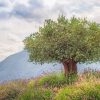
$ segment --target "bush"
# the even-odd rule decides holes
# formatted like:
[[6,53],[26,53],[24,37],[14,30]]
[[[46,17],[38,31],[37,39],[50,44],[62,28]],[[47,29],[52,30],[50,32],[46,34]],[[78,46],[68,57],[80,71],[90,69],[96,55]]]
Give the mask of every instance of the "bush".
[[27,89],[27,90],[23,92],[24,93],[20,95],[18,99],[19,100],[51,100],[53,96],[52,95],[52,91],[48,89],[36,88],[38,89],[34,88],[36,89]]
[[51,90],[49,89],[43,89],[41,88],[39,89],[40,88],[34,90],[34,100],[52,100],[53,96],[53,94]]
[[23,92],[18,98],[18,100],[51,100],[52,96],[52,91],[49,89],[44,89],[40,87],[36,87],[34,81],[30,81],[27,85],[27,87],[25,91],[23,91]]
[[22,81],[17,81],[19,82],[12,82],[5,84],[1,85],[0,88],[0,100],[15,100],[18,96],[24,89],[25,87],[25,83],[24,85]]
[[73,84],[77,79],[77,75],[75,74],[70,74],[65,77],[63,74],[57,75],[58,74],[55,74],[51,75],[45,76],[39,80],[39,84],[45,87],[60,87],[66,84]]
[[73,86],[62,89],[59,91],[55,98],[55,100],[100,100],[100,84],[98,83],[99,84],[94,83],[96,84],[92,83],[93,84],[89,83],[85,82],[87,83],[83,83],[78,86]]
[[33,95],[34,97],[33,90],[34,89],[28,89],[22,93],[18,98],[18,100],[33,100]]
[[9,89],[5,91],[2,91],[2,93],[0,93],[4,95],[0,95],[2,96],[0,98],[0,100],[15,100],[15,98],[19,95],[20,91],[17,89]]

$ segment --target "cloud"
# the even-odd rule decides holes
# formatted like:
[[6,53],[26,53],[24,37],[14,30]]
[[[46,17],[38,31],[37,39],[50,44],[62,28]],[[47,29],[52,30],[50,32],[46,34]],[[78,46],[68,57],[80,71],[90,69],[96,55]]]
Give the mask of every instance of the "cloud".
[[16,4],[11,13],[13,16],[25,18],[29,18],[33,17],[32,14],[32,13],[29,7],[24,6],[26,5],[21,4],[17,4],[17,6]]
[[63,14],[67,17],[69,18],[73,16],[74,15],[78,17],[86,17],[90,20],[96,21],[96,22],[100,23],[100,1],[98,0],[51,0],[53,1],[49,0],[0,0],[0,59],[2,59],[13,53],[17,52],[23,49],[23,45],[22,40],[27,36],[32,33],[33,33],[39,29],[37,28],[41,25],[43,25],[44,20],[50,18],[55,20],[59,14]]
[[[42,16],[40,9],[43,10],[43,6],[44,7],[42,2],[39,1],[41,0],[35,0],[37,1],[33,0],[25,0],[25,2],[18,2],[18,0],[14,0],[13,3],[10,3],[11,7],[10,8],[12,8],[8,11],[5,10],[9,9],[9,6],[8,8],[4,7],[6,8],[2,8],[4,9],[0,11],[0,17],[2,20],[6,18],[16,17],[20,19],[21,18],[22,18],[28,21],[36,20],[40,22],[42,18],[41,14]],[[5,5],[7,4],[5,2],[1,2]]]
[[[16,36],[18,35],[7,33],[3,33],[2,37],[0,37],[0,60],[2,60],[11,54],[15,54],[14,53],[19,51],[22,50],[23,46],[22,40],[18,37]],[[1,34],[0,33],[0,35],[1,35]]]
[[23,39],[31,33],[33,33],[38,29],[39,23],[37,23],[34,21],[35,22],[30,22],[26,21],[23,19],[21,19],[21,20],[15,17],[11,17],[13,18],[2,20],[0,22],[0,60],[2,60],[8,56],[15,53],[20,51],[23,50],[24,46],[22,40],[23,42]]
[[7,7],[8,5],[8,4],[2,1],[0,1],[0,8],[3,7]]
[[38,8],[38,9],[43,7],[44,3],[43,5],[43,1],[42,3],[41,0],[29,0],[29,4],[32,8],[36,9],[34,8]]
[[[32,7],[30,6],[28,7],[22,4],[17,4],[13,9],[11,13],[11,17],[12,16],[25,19],[26,20],[30,20],[28,21],[32,20],[31,21],[33,20],[40,21],[41,17],[41,15],[40,17],[37,11],[36,13],[37,9],[36,7],[35,9],[32,5]],[[38,8],[38,9],[39,9],[40,8]]]
[[[41,21],[45,19],[43,18],[48,18],[52,16],[52,13],[54,17],[58,15],[58,14],[62,14],[62,13],[68,16],[69,17],[73,15],[77,15],[81,14],[80,15],[84,13],[91,12],[95,7],[99,7],[100,9],[100,4],[99,0],[80,0],[82,1],[78,0],[52,0],[52,2],[48,0],[23,0],[25,1],[21,0],[19,1],[17,0],[3,0],[5,1],[6,1],[6,2],[2,2],[1,1],[1,5],[7,5],[6,3],[7,2],[8,3],[8,9],[10,8],[9,12],[8,10],[7,12],[6,10],[6,6],[5,9],[1,12],[0,13],[0,17],[3,18],[3,17],[6,18],[11,18],[12,16],[17,17],[20,19],[21,18],[22,18],[29,21],[35,20],[39,22],[41,22]],[[88,13],[87,17],[89,15]]]
[[9,18],[10,16],[9,12],[5,11],[1,11],[0,14],[0,20],[4,20]]

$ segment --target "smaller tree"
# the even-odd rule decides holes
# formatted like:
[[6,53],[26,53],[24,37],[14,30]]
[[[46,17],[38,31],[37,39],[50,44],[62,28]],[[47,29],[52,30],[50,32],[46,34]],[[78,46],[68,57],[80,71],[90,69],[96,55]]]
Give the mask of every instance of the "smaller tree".
[[72,17],[71,19],[67,19],[63,16],[59,16],[61,17],[58,17],[57,21],[54,21],[50,19],[49,20],[45,20],[44,25],[44,26],[39,28],[39,31],[33,34],[32,34],[24,40],[25,48],[29,53],[30,61],[34,61],[39,63],[43,63],[48,62],[46,63],[53,62],[59,62],[63,64],[64,67],[65,77],[68,72],[77,72],[77,63],[86,62],[95,62],[100,60],[100,25],[94,22],[90,22],[85,19],[83,19]]

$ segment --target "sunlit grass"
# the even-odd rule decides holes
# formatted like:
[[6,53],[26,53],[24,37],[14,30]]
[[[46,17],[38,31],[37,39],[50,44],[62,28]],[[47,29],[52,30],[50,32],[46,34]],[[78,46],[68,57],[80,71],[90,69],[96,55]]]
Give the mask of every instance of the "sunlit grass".
[[62,73],[56,74],[51,74],[43,76],[42,77],[35,80],[29,79],[31,80],[23,80],[10,82],[3,84],[0,85],[0,100],[100,100],[100,72],[94,71],[85,71],[82,75],[70,74],[65,77],[64,76]]

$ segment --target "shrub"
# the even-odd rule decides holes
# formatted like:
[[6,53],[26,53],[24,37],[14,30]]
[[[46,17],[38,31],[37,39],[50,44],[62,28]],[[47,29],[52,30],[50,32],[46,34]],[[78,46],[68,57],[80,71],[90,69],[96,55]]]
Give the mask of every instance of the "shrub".
[[51,100],[52,96],[52,91],[49,89],[44,89],[40,87],[36,87],[34,81],[33,80],[31,81],[27,84],[26,90],[24,91],[23,92],[18,98],[18,100]]
[[55,98],[55,100],[100,100],[100,84],[98,83],[93,84],[95,83],[89,83],[85,82],[87,83],[83,82],[85,83],[79,84],[79,86],[73,86],[65,88],[64,88],[60,90],[59,91]]
[[29,88],[31,89],[28,88],[27,90],[23,92],[24,93],[20,95],[18,99],[19,100],[51,100],[52,96],[52,91],[48,89],[37,88],[33,89]]
[[53,94],[51,90],[50,89],[46,89],[38,88],[39,89],[35,89],[34,92],[34,100],[52,100]]
[[33,100],[33,95],[34,97],[33,90],[34,89],[28,89],[22,93],[18,98],[18,100]]
[[77,75],[75,74],[70,74],[65,77],[63,74],[58,74],[60,75],[56,74],[51,75],[45,76],[39,80],[39,84],[45,87],[60,87],[66,84],[73,84],[77,79]]
[[14,81],[16,82],[11,82],[4,84],[3,83],[0,87],[0,100],[15,100],[19,95],[23,90],[24,92],[24,90],[26,86],[26,84],[22,81]]

